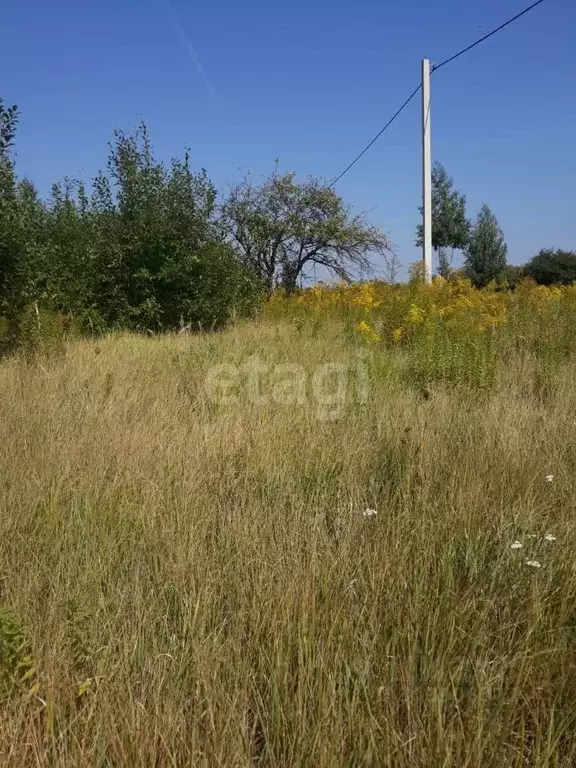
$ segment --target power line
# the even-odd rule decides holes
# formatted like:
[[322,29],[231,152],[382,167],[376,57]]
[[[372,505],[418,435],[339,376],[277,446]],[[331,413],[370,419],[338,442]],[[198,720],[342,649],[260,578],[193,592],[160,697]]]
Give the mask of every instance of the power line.
[[[432,73],[452,62],[522,17],[539,5],[545,0],[537,0],[535,2],[487,34],[443,61],[439,64],[433,67]],[[343,171],[331,182],[329,186],[333,187],[363,156],[376,142],[382,135],[387,130],[420,90],[422,86],[419,84],[393,116]]]
[[362,157],[373,145],[387,129],[392,124],[405,108],[421,89],[421,83],[416,88],[392,117],[384,126],[346,168],[331,182],[330,187],[334,186]]
[[493,36],[505,28],[525,15],[540,4],[544,2],[544,0],[538,0],[522,11],[499,26],[490,32],[450,57],[433,67],[433,72],[452,62],[489,38]]

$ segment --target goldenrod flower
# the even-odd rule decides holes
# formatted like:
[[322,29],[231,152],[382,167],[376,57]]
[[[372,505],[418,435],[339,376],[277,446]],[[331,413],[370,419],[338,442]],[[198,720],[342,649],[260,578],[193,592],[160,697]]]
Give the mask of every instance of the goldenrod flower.
[[425,315],[425,311],[421,308],[414,304],[412,304],[408,312],[407,319],[409,323],[414,324],[419,324],[423,322]]
[[362,337],[367,343],[375,343],[380,341],[381,339],[380,335],[364,320],[357,323],[356,330]]

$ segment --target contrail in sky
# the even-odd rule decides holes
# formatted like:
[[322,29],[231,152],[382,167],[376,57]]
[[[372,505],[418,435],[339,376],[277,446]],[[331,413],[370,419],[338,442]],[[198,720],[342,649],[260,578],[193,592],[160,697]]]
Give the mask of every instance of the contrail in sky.
[[188,37],[177,17],[170,0],[164,0],[165,8],[174,29],[182,45],[188,53],[193,62],[196,69],[205,86],[206,90],[210,93],[213,98],[218,99],[218,94],[215,87],[208,76],[201,62],[197,51]]

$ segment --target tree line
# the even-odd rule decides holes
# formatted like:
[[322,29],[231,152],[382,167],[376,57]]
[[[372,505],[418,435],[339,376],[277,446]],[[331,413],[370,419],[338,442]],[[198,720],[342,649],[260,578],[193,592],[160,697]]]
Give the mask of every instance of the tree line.
[[[26,312],[39,306],[64,318],[72,318],[78,327],[98,331],[117,329],[161,331],[182,328],[213,328],[221,326],[232,316],[253,313],[263,296],[280,287],[292,293],[317,264],[326,273],[344,280],[368,274],[375,257],[384,262],[387,279],[395,280],[399,264],[387,236],[363,215],[354,213],[325,181],[310,177],[299,183],[293,173],[275,170],[259,184],[247,174],[221,201],[205,170],[193,171],[189,150],[167,163],[157,160],[145,124],[130,133],[114,131],[105,169],[97,173],[90,184],[68,178],[53,184],[48,199],[42,199],[31,180],[17,176],[14,152],[19,116],[17,106],[6,107],[0,98],[0,335],[17,342]],[[466,217],[466,198],[455,189],[443,165],[435,164],[433,172],[433,243],[441,275],[450,276],[453,249],[465,251],[465,272],[479,287],[519,271],[506,265],[506,240],[490,208],[484,206],[473,224]],[[576,278],[576,254],[543,251],[522,271],[542,282],[568,282]],[[416,240],[421,244],[421,227]]]
[[[495,216],[487,204],[483,204],[474,222],[468,219],[466,209],[466,196],[454,189],[453,181],[442,164],[436,161],[432,170],[432,244],[436,257],[438,275],[448,279],[454,274],[466,276],[478,287],[483,287],[495,281],[513,287],[522,278],[529,277],[541,284],[569,284],[576,280],[576,252],[557,249],[543,249],[526,264],[521,266],[507,264],[507,247],[504,235]],[[453,269],[453,254],[456,249],[464,253],[464,266],[458,270]],[[423,233],[421,223],[416,231],[416,245],[422,247]]]
[[17,107],[6,107],[0,99],[0,312],[15,339],[24,309],[38,303],[91,329],[167,330],[181,328],[213,328],[223,325],[230,316],[252,312],[262,296],[280,286],[291,293],[314,264],[345,281],[369,270],[371,257],[380,253],[386,260],[392,253],[387,236],[343,203],[342,198],[323,182],[311,177],[298,184],[293,173],[281,173],[277,168],[259,185],[248,176],[231,189],[224,201],[218,202],[215,186],[204,171],[193,171],[189,151],[165,164],[156,158],[144,123],[131,133],[116,131],[110,144],[106,169],[96,174],[91,184],[69,179],[53,184],[48,200],[42,200],[31,180],[17,176],[13,151],[19,117]]

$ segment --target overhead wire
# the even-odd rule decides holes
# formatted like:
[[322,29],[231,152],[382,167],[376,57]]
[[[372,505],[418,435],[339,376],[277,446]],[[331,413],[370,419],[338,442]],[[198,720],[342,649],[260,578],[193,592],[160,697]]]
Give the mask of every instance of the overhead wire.
[[[437,65],[433,65],[431,71],[433,73],[454,61],[510,25],[544,2],[544,0],[537,0],[529,6],[471,44],[463,48]],[[394,122],[422,88],[420,83],[390,119],[378,132],[364,148],[346,167],[341,173],[330,182],[329,187],[333,187],[336,183],[342,179],[378,140],[383,134]]]
[[392,124],[421,89],[421,84],[419,84],[401,106],[390,119],[365,147],[343,171],[330,183],[330,187],[334,186],[364,155],[374,144],[380,137]]
[[433,66],[432,71],[436,71],[457,59],[480,44],[493,36],[511,24],[518,20],[539,5],[545,1],[543,0],[538,0],[519,13],[477,40],[443,61],[439,64]]

